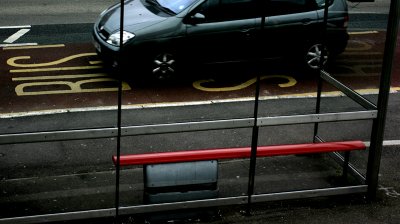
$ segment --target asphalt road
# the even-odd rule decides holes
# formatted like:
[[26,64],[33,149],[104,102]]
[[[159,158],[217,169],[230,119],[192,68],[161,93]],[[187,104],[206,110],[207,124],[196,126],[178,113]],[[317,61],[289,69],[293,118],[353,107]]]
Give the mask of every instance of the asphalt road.
[[[87,0],[83,1],[75,0],[70,0],[66,1],[60,0],[0,0],[0,26],[33,25],[64,24],[87,23],[93,23],[101,11],[107,8],[111,5],[120,1],[114,0]],[[349,2],[350,13],[356,13],[387,14],[389,8],[390,0],[377,0],[372,3],[356,3]]]
[[[106,138],[96,140],[62,141],[45,143],[11,144],[0,146],[0,217],[74,211],[84,209],[113,207],[114,175],[114,167],[110,157],[116,153],[116,138]],[[64,1],[58,0],[36,1],[0,0],[0,26],[28,26],[29,32],[12,43],[63,44],[90,43],[90,31],[94,20],[101,11],[115,1]],[[251,144],[251,129],[231,129],[230,130],[148,136],[126,137],[122,139],[122,153],[133,153],[193,149],[247,146]],[[129,109],[123,111],[122,125],[182,122],[189,121],[249,117],[253,114],[253,101],[248,101],[237,102],[213,103],[202,105],[153,107]],[[39,116],[13,116],[1,119],[0,133],[12,133],[102,127],[114,127],[118,118],[115,109],[99,110],[68,112],[68,109],[60,113],[45,113]],[[317,161],[313,158],[290,158],[286,160],[272,159],[259,164],[259,184],[264,187],[264,180],[272,181],[271,191],[279,189],[291,172],[299,179],[290,184],[307,188],[306,179],[317,185],[319,177],[329,182],[332,172],[325,160]],[[350,4],[352,10],[350,28],[355,31],[370,30],[384,30],[387,18],[387,1],[376,1],[375,3]],[[312,137],[313,125],[297,125],[275,128],[261,128],[259,145],[298,143],[311,141]],[[288,115],[313,113],[315,109],[315,98],[290,98],[262,100],[259,113],[263,116]],[[320,132],[326,140],[339,140],[358,139],[369,141],[371,126],[371,121],[328,123],[320,126]],[[222,163],[221,168],[221,196],[241,195],[245,193],[248,162],[239,161],[238,163]],[[121,190],[125,196],[121,203],[125,205],[140,203],[143,190],[141,180],[143,171],[139,168],[123,170]],[[392,93],[390,98],[385,136],[388,144],[397,145],[400,138],[400,116],[397,112],[400,104],[399,93]],[[361,108],[344,97],[327,97],[323,99],[322,110],[331,112],[340,111],[353,111]],[[390,175],[396,172],[396,167],[385,163],[385,167],[390,171],[383,174],[383,187],[395,187],[392,193],[397,193],[398,187],[392,180],[398,177]],[[181,94],[178,88],[164,95],[159,95],[149,87],[148,92],[161,100]],[[0,30],[0,41],[4,40],[22,28],[6,28]],[[385,155],[386,160],[394,163],[398,151],[393,146]],[[366,154],[357,155],[353,161],[365,170]],[[96,103],[101,104],[110,98],[116,103],[116,93],[104,98],[98,96]],[[74,95],[69,100],[90,104],[79,95]],[[36,99],[27,97],[24,101],[41,105]],[[376,93],[365,96],[376,103]]]
[[88,23],[93,23],[100,13],[101,12],[113,4],[120,1],[112,0],[87,0],[83,1],[75,0],[70,0],[66,1],[60,0],[32,0],[34,1],[26,0],[0,0],[0,26],[34,25],[63,24]]

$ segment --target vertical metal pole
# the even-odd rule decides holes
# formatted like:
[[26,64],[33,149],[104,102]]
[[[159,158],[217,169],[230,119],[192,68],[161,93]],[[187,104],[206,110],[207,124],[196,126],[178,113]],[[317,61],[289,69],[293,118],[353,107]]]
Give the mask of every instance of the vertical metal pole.
[[[258,144],[258,138],[259,128],[257,124],[259,102],[260,86],[260,74],[257,74],[256,87],[255,94],[254,115],[253,113],[254,121],[254,125],[252,131],[251,153],[250,158],[249,178],[248,181],[248,201],[246,214],[250,216],[251,210],[251,198],[254,192],[255,173],[256,167],[257,150]],[[260,35],[262,39],[263,37],[265,22],[265,9],[266,7],[264,2],[268,0],[260,0],[261,2],[260,6],[261,18]],[[262,49],[262,47],[259,48]]]
[[248,201],[247,212],[246,210],[247,215],[250,215],[251,209],[251,196],[253,195],[254,191],[255,174],[256,164],[257,152],[258,140],[258,136],[259,128],[257,124],[258,110],[259,99],[260,85],[260,75],[258,74],[257,76],[255,96],[254,115],[254,125],[252,131],[251,153],[250,158],[249,178],[248,181]]
[[[116,173],[116,177],[115,200],[115,209],[116,209],[114,221],[117,224],[119,223],[119,215],[120,193],[120,166],[121,142],[121,138],[122,104],[122,74],[119,74],[118,83],[118,104],[117,127],[117,131],[118,129],[117,138],[117,150]],[[120,14],[120,35],[119,56],[118,60],[119,59],[118,63],[119,67],[119,72],[122,73],[122,63],[121,63],[123,48],[123,44],[124,10],[124,0],[121,0],[120,5],[121,3]]]
[[378,177],[382,150],[382,146],[384,135],[385,122],[386,118],[390,87],[393,61],[396,48],[397,34],[398,36],[399,19],[400,9],[399,0],[392,0],[390,6],[389,16],[388,20],[386,38],[380,83],[379,93],[377,106],[378,110],[377,118],[373,122],[371,137],[371,143],[369,153],[366,179],[368,186],[368,198],[372,200],[376,199],[376,195],[378,184]]
[[[319,75],[317,79],[317,91],[316,108],[315,113],[318,114],[320,113],[321,95],[322,87],[322,79],[320,75]],[[313,141],[314,143],[318,141],[317,139],[318,133],[319,123],[314,123],[314,135]]]
[[[324,60],[324,58],[326,54],[324,46],[326,46],[327,26],[328,20],[329,0],[325,0],[324,10],[324,14],[322,31],[321,35],[323,47],[321,50],[321,56],[320,65],[318,70],[317,87],[317,93],[316,110],[316,114],[320,113],[321,96],[322,88],[322,84],[321,71],[323,66]],[[314,143],[318,140],[316,138],[318,134],[319,123],[315,123],[314,126],[314,136],[313,141]]]
[[346,151],[344,154],[343,170],[342,177],[344,184],[347,180],[348,173],[349,167],[350,155],[350,151]]

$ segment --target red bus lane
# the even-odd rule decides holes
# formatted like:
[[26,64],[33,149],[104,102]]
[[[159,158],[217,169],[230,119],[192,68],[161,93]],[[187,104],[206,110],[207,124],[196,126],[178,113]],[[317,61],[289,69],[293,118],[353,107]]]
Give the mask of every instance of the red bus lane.
[[[0,116],[7,117],[37,113],[76,110],[89,110],[115,107],[117,100],[117,80],[105,72],[100,61],[94,52],[93,46],[89,43],[82,44],[69,44],[29,46],[4,48],[0,49],[0,112]],[[260,74],[262,80],[261,85],[261,99],[288,97],[315,96],[316,88],[316,82],[315,77],[286,69],[269,69],[267,65],[258,71],[250,68],[240,69],[204,69],[204,74],[172,82],[140,84],[130,81],[123,82],[123,105],[127,107],[136,107],[195,104],[227,101],[234,100],[250,100],[254,95],[255,75]],[[370,31],[372,32],[353,32],[346,51],[337,58],[334,64],[327,69],[335,77],[347,85],[363,94],[377,93],[379,82],[385,37],[385,32]],[[392,78],[392,91],[400,91],[400,63],[394,63],[394,74]],[[324,85],[324,95],[335,95],[339,94],[334,88],[328,85]],[[400,59],[399,46],[396,52],[396,60]],[[220,73],[236,73],[233,75]],[[184,77],[192,74],[183,74]],[[131,74],[123,74],[127,77]]]

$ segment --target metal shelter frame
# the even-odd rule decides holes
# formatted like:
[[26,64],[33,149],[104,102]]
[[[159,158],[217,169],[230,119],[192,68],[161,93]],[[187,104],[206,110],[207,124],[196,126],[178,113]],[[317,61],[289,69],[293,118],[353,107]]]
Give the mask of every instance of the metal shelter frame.
[[[377,106],[350,88],[341,83],[322,69],[319,76],[316,109],[314,114],[270,117],[258,117],[258,106],[260,86],[260,76],[257,77],[254,112],[254,117],[250,118],[205,121],[197,122],[175,123],[121,127],[122,80],[119,81],[118,104],[118,116],[117,127],[88,129],[66,130],[43,132],[4,134],[0,135],[0,145],[26,143],[107,138],[117,137],[117,153],[115,158],[116,168],[116,175],[115,208],[71,212],[18,217],[0,219],[0,224],[7,223],[39,223],[90,218],[115,217],[117,221],[119,216],[124,215],[181,209],[229,205],[249,205],[258,202],[347,194],[354,193],[366,193],[370,199],[375,199],[378,183],[378,178],[382,149],[383,138],[390,86],[392,66],[398,31],[400,9],[399,0],[391,0],[387,32]],[[121,153],[120,149],[121,143],[121,137],[169,133],[189,132],[211,130],[232,129],[234,128],[252,128],[253,132],[250,155],[250,164],[248,186],[248,195],[244,196],[180,202],[123,207],[119,206],[120,163]],[[336,152],[331,154],[337,161],[342,164],[345,170],[353,175],[360,181],[359,185],[340,187],[262,194],[254,194],[254,186],[255,168],[258,150],[257,146],[259,127],[300,124],[315,124],[314,133],[314,143],[325,142],[322,138],[318,136],[318,124],[326,122],[350,121],[354,120],[369,120],[373,121],[366,176],[364,177],[349,161],[347,151],[344,156]],[[365,109],[364,111],[331,113],[320,113],[320,106],[322,86],[323,82],[331,84]],[[121,31],[124,26],[124,7],[123,0],[121,0]],[[324,18],[325,25],[327,21],[328,5],[326,0]],[[262,28],[265,21],[265,16],[262,20]],[[124,33],[120,32],[121,41]],[[122,40],[119,49],[123,48]]]

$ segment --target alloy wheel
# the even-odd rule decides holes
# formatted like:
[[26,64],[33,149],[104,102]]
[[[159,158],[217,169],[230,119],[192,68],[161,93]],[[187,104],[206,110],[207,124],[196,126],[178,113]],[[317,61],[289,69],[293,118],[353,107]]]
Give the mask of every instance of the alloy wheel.
[[[315,70],[321,68],[321,63],[323,67],[324,66],[328,60],[328,52],[326,47],[321,44],[314,44],[316,45],[312,45],[308,50],[306,54],[305,60],[309,68],[313,69]],[[322,63],[321,62],[322,58],[322,54],[324,54]]]
[[172,54],[164,53],[162,54],[160,54],[154,59],[153,64],[152,72],[154,76],[158,79],[165,79],[171,76],[175,73],[175,68],[176,62]]

